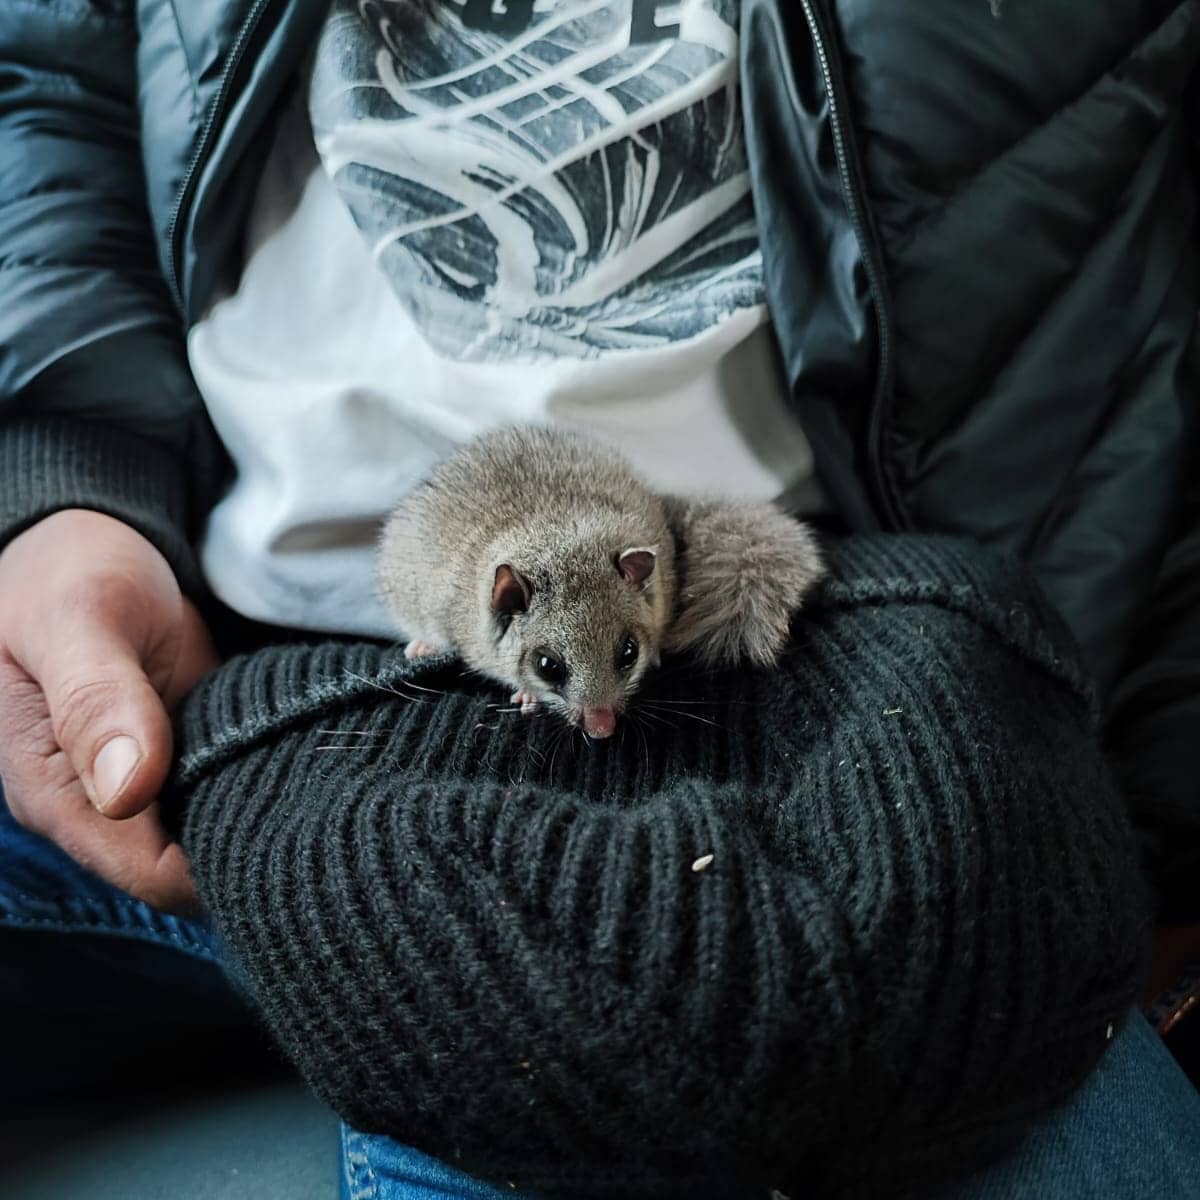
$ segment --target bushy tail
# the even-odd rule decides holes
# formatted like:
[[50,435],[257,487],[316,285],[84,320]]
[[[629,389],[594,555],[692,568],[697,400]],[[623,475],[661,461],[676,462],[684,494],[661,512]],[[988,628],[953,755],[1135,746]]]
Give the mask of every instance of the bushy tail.
[[691,653],[708,666],[730,665],[747,660],[761,666],[773,666],[786,643],[790,622],[806,594],[826,572],[813,531],[771,505],[751,502],[693,501],[669,498],[667,503],[679,546],[679,585],[677,615],[664,642],[667,651]]

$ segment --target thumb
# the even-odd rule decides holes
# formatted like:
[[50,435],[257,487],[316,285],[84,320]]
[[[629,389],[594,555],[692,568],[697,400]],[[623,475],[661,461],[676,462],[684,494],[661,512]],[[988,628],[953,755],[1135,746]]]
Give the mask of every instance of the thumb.
[[204,675],[220,665],[220,660],[204,620],[193,603],[187,597],[183,598],[178,649],[174,665],[160,691],[169,713]]
[[74,630],[68,642],[44,658],[38,677],[49,711],[55,739],[70,761],[91,803],[106,816],[119,819],[136,815],[154,801],[166,777],[172,754],[172,727],[162,699],[151,682],[135,648],[116,632],[93,624],[85,630]]

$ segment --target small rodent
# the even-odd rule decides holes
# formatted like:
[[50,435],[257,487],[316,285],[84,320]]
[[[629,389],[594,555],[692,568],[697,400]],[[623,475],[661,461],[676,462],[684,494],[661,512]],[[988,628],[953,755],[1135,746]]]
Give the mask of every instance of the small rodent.
[[681,500],[654,494],[617,453],[580,435],[553,429],[518,427],[486,434],[460,449],[402,501],[384,527],[379,554],[380,592],[408,640],[408,658],[454,651],[473,669],[513,689],[512,701],[528,714],[544,704],[593,737],[607,738],[647,671],[659,664],[663,649],[693,652],[708,664],[747,658],[766,666],[776,659],[803,594],[822,575],[821,559],[810,531],[769,505]]

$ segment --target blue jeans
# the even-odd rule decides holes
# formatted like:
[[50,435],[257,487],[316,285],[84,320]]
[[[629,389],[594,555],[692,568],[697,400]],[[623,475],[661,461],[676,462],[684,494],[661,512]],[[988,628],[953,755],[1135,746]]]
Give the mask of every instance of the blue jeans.
[[[22,1031],[22,1037],[7,1037],[0,1052],[0,1101],[62,1092],[82,1085],[82,1076],[109,1078],[109,1069],[128,1068],[129,1045],[143,1045],[148,1063],[173,1039],[172,1061],[179,1062],[181,1029],[199,1059],[208,1044],[229,1047],[231,1031],[252,1029],[251,1012],[223,971],[219,939],[207,925],[159,914],[98,880],[47,842],[18,828],[0,801],[0,1029]],[[1096,1071],[1066,1107],[1037,1124],[1017,1152],[935,1200],[1177,1200],[1200,1196],[1200,1098],[1145,1020],[1134,1014]],[[343,1124],[341,1136],[341,1200],[512,1200],[513,1190],[486,1185],[387,1137],[362,1134]],[[760,1200],[721,1196],[697,1200]],[[122,1023],[137,1036],[121,1037]]]

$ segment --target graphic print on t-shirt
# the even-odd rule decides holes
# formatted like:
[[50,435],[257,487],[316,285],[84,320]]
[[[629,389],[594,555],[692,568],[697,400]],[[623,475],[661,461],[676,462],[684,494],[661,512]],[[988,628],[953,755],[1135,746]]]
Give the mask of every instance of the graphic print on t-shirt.
[[335,0],[318,45],[310,87],[310,105],[318,152],[394,289],[433,349],[445,357],[468,361],[587,358],[690,340],[737,312],[763,305],[761,267],[737,97],[737,0]]

